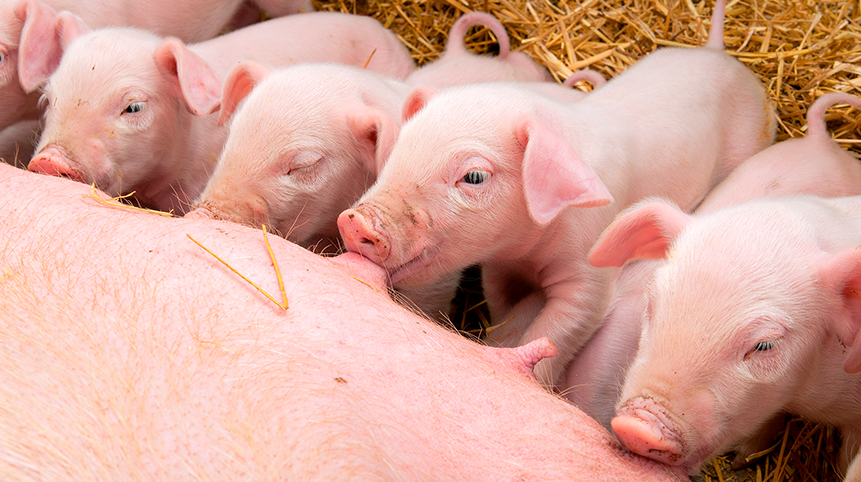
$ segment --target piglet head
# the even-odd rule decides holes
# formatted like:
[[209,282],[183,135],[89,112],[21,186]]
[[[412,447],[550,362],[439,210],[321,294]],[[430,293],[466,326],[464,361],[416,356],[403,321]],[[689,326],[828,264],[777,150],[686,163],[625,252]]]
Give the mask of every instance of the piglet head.
[[233,68],[225,83],[224,103],[228,111],[236,110],[231,120],[231,131],[217,167],[199,202],[223,214],[223,218],[244,224],[259,225],[260,214],[247,208],[249,200],[265,200],[266,216],[279,233],[302,246],[322,248],[338,244],[337,215],[358,199],[376,178],[377,166],[385,162],[400,126],[390,118],[401,105],[395,101],[387,114],[384,106],[368,104],[364,94],[365,89],[385,91],[385,82],[377,75],[342,66],[318,65],[296,66],[273,73],[255,62],[245,61]]
[[611,201],[609,194],[590,168],[581,161],[559,136],[542,123],[517,92],[505,86],[495,87],[461,87],[439,95],[426,88],[416,89],[404,104],[404,118],[408,119],[378,180],[354,208],[340,214],[339,227],[347,249],[361,253],[385,267],[396,287],[411,288],[431,284],[449,274],[500,255],[521,256],[534,247],[544,228],[564,208],[574,206],[587,207],[604,205]]
[[619,439],[633,452],[694,471],[707,459],[740,443],[783,409],[793,411],[796,395],[809,386],[811,370],[828,338],[826,324],[831,303],[824,297],[809,261],[809,247],[803,240],[809,236],[778,203],[729,209],[707,216],[692,218],[671,205],[652,201],[634,207],[620,215],[597,244],[590,259],[598,265],[624,264],[625,258],[666,255],[667,259],[657,271],[648,292],[639,351],[626,377],[612,425]]
[[[143,202],[171,189],[171,182],[185,173],[187,157],[196,156],[197,145],[190,143],[191,115],[186,110],[196,110],[203,114],[217,107],[219,103],[203,94],[184,98],[187,93],[220,87],[199,59],[175,40],[165,41],[139,29],[111,28],[98,30],[79,36],[67,46],[61,62],[48,81],[43,98],[45,105],[44,130],[30,169],[46,173],[70,173],[63,165],[72,166],[77,174],[70,178],[94,184],[114,196],[136,191],[136,196]],[[180,198],[193,197],[198,193],[176,192]],[[211,153],[212,163],[216,158],[216,153]]]

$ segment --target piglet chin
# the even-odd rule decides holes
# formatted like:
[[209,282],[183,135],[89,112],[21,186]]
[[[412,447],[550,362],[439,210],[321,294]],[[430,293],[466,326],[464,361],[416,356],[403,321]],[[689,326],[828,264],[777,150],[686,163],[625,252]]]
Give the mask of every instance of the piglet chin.
[[439,246],[423,249],[416,257],[396,268],[390,270],[390,281],[392,284],[399,283],[403,280],[408,278],[416,273],[421,271],[428,263],[431,258],[439,251]]
[[662,407],[650,399],[639,397],[628,401],[617,413],[615,418],[610,422],[613,430],[622,443],[631,451],[638,454],[669,465],[679,465],[684,462],[685,445],[677,427],[669,418]]

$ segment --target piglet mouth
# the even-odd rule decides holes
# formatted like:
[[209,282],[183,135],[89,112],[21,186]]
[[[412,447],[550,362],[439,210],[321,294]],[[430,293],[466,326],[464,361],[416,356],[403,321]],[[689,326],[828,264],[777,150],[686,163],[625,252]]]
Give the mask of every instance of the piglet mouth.
[[433,246],[424,249],[417,255],[408,261],[396,267],[388,269],[390,282],[393,285],[413,275],[423,269],[429,263],[433,256],[439,252],[439,246]]

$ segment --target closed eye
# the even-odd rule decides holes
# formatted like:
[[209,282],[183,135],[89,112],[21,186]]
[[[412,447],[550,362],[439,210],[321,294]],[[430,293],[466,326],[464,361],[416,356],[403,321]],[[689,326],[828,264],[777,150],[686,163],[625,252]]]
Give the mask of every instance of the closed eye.
[[755,346],[754,350],[757,351],[765,351],[769,350],[775,346],[776,346],[777,342],[777,340],[771,340],[767,341],[760,342]]
[[749,360],[758,353],[759,353],[763,356],[777,345],[780,339],[774,339],[772,340],[762,341],[757,343],[756,345],[745,354],[744,359],[745,361]]

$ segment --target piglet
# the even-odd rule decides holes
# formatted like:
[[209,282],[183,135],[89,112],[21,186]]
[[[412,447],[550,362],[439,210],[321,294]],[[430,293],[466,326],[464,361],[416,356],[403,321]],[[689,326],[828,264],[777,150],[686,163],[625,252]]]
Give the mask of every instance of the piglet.
[[633,208],[613,224],[622,253],[633,253],[633,257],[667,258],[654,277],[648,293],[640,348],[623,386],[612,427],[621,441],[632,451],[669,464],[680,465],[695,473],[703,462],[754,434],[764,423],[782,411],[839,427],[845,438],[841,456],[845,466],[856,455],[861,434],[861,322],[858,299],[861,276],[861,197],[830,199],[800,196],[761,199],[694,217],[665,202],[653,201]]
[[477,263],[482,265],[485,292],[498,337],[490,341],[503,346],[517,346],[547,335],[558,348],[558,357],[540,362],[536,370],[542,380],[554,385],[579,348],[600,326],[609,296],[610,272],[589,266],[586,254],[605,226],[625,207],[650,195],[669,196],[689,211],[741,161],[768,146],[773,140],[775,123],[762,85],[746,67],[722,51],[723,2],[715,10],[709,42],[704,49],[660,49],[578,102],[564,104],[507,83],[454,87],[438,94],[427,88],[416,88],[404,106],[404,117],[408,119],[376,184],[350,209],[341,214],[337,223],[348,250],[360,253],[387,269],[393,287],[416,289],[433,285],[458,270]]
[[195,204],[194,214],[258,227],[265,223],[291,241],[306,247],[338,246],[337,215],[355,202],[376,179],[377,174],[388,157],[400,128],[400,108],[410,88],[405,84],[359,68],[332,64],[304,64],[274,71],[256,62],[244,61],[236,65],[225,80],[221,123],[230,119],[230,133],[213,176]]
[[[4,0],[0,5],[0,106],[0,131],[4,160],[11,163],[10,154],[18,153],[21,160],[26,163],[32,153],[33,141],[32,124],[9,127],[20,122],[37,121],[43,112],[38,106],[38,92],[25,92],[18,80],[19,61],[27,61],[19,57],[19,47],[23,30],[32,36],[34,26],[55,22],[58,10],[67,10],[77,15],[93,29],[111,26],[132,26],[152,31],[158,34],[175,36],[186,42],[198,42],[214,37],[225,29],[245,8],[241,0],[174,0],[170,2],[122,0],[107,1],[87,0],[24,0],[20,1]],[[257,3],[270,14],[278,16],[301,11],[313,11],[311,0],[261,0]],[[13,150],[5,149],[6,144],[13,146]]]
[[[513,81],[528,82],[549,81],[553,80],[546,68],[538,64],[527,55],[519,52],[510,52],[510,42],[504,26],[492,15],[480,12],[472,12],[462,16],[454,23],[448,37],[445,51],[440,59],[419,69],[405,80],[412,85],[429,85],[440,87],[494,81]],[[464,36],[470,28],[477,25],[483,25],[489,28],[497,38],[499,45],[499,56],[495,58],[471,54],[464,45]]]
[[[641,318],[646,306],[646,290],[662,260],[642,259],[627,259],[630,254],[622,250],[623,240],[618,231],[620,223],[610,225],[593,247],[589,262],[598,267],[625,265],[613,282],[613,295],[602,326],[566,369],[561,389],[565,396],[608,428],[616,412],[615,406],[628,368],[636,355],[641,329]],[[824,118],[825,110],[838,102],[861,106],[859,99],[848,94],[835,93],[822,96],[808,110],[808,134],[805,138],[788,140],[774,145],[743,162],[721,183],[710,192],[694,214],[698,216],[753,199],[798,194],[810,194],[828,197],[861,195],[861,164],[834,142],[827,133]],[[758,450],[745,445],[738,449],[744,455]]]
[[[825,109],[838,102],[861,106],[858,98],[837,92],[820,97],[808,111],[808,137],[781,142],[746,161],[709,195],[693,216],[686,215],[670,204],[648,201],[619,216],[598,241],[589,260],[596,266],[618,266],[629,260],[655,265],[652,286],[640,299],[641,314],[645,313],[640,350],[623,386],[612,427],[630,450],[664,462],[683,465],[693,472],[711,456],[746,444],[771,418],[785,410],[820,421],[858,428],[861,410],[835,416],[818,413],[835,409],[841,396],[857,401],[861,395],[861,379],[839,370],[846,351],[833,345],[857,343],[856,329],[840,326],[854,315],[843,310],[853,303],[848,286],[827,281],[824,265],[834,262],[834,253],[857,246],[859,218],[845,220],[848,232],[841,232],[835,208],[813,198],[788,198],[744,205],[745,201],[798,194],[832,197],[861,194],[861,165],[829,138],[823,117]],[[847,440],[844,461],[857,451]],[[672,252],[667,261],[635,258],[661,258]],[[822,404],[810,398],[822,395]],[[858,436],[850,427],[847,437]],[[820,382],[822,393],[814,391]]]
[[[325,61],[357,65],[403,79],[413,68],[413,61],[397,37],[373,18],[328,12],[318,12],[269,20],[202,43],[186,46],[177,39],[166,39],[135,29],[106,29],[90,31],[76,18],[62,13],[56,35],[34,39],[20,54],[30,56],[29,68],[21,72],[22,84],[29,89],[35,88],[52,69],[61,52],[66,52],[45,88],[46,109],[44,130],[29,170],[66,177],[95,185],[112,195],[133,193],[141,204],[182,214],[205,186],[227,135],[227,128],[217,125],[222,88],[221,79],[239,59],[253,58],[270,65],[288,65],[302,62]],[[48,56],[39,56],[42,51],[54,52]],[[37,59],[47,60],[39,69]]]

